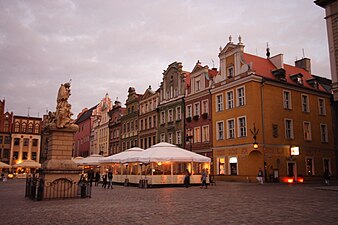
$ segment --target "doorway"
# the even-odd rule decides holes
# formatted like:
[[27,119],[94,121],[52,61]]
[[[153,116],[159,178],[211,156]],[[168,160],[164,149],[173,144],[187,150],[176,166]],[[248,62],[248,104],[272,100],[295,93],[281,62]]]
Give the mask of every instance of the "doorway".
[[296,179],[297,181],[297,167],[295,162],[288,162],[287,169],[287,173],[288,177],[293,177],[295,181]]

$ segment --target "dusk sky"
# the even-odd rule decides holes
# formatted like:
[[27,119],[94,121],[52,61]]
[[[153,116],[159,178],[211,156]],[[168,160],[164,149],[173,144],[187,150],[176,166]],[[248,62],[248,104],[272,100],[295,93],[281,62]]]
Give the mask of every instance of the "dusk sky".
[[47,110],[55,111],[57,91],[61,84],[71,80],[71,96],[69,100],[75,117],[84,107],[90,108],[95,105],[108,93],[113,102],[117,98],[124,104],[127,97],[129,87],[134,86],[138,94],[143,94],[150,84],[155,91],[162,80],[162,72],[174,61],[182,62],[184,71],[191,71],[198,60],[210,67],[219,67],[219,47],[227,45],[229,34],[233,37],[233,42],[237,43],[239,34],[245,46],[245,52],[264,57],[267,41],[270,47],[271,57],[282,52],[286,64],[294,65],[294,61],[304,56],[311,59],[312,74],[330,78],[329,53],[324,9],[319,7],[311,0],[286,1],[282,0],[240,0],[236,1],[224,0],[129,0],[120,1],[70,0],[28,0],[24,1],[8,0],[0,0],[0,98],[6,100],[6,110],[18,115],[42,116]]

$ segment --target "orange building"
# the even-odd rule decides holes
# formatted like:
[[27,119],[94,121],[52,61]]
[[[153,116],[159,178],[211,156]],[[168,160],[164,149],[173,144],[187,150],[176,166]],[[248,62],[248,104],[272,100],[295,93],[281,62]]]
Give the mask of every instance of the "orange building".
[[335,176],[335,157],[332,122],[331,93],[325,90],[311,74],[310,60],[306,58],[296,61],[295,66],[284,64],[282,54],[271,57],[267,48],[267,59],[245,53],[243,44],[240,38],[237,44],[232,43],[230,38],[229,43],[219,52],[220,66],[220,72],[214,79],[215,83],[212,92],[213,151],[214,161],[214,171],[218,179],[254,182],[260,167],[264,172],[266,181],[283,181],[290,177],[296,180],[303,177],[306,181],[322,178],[323,173],[326,168]]

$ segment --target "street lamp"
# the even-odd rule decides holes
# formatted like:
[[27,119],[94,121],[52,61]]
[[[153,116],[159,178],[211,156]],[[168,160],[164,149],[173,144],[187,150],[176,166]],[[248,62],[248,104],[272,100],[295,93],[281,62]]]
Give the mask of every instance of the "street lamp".
[[259,129],[256,129],[255,124],[254,122],[254,126],[252,131],[250,128],[251,135],[252,133],[254,141],[253,144],[254,151],[255,150],[257,150],[259,146],[256,140],[258,132],[259,132]]

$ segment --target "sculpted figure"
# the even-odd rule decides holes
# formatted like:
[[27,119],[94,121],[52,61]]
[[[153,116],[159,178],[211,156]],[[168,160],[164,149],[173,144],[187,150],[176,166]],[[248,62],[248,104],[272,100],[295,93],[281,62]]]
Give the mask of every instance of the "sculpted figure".
[[51,123],[55,122],[57,128],[64,128],[69,127],[74,124],[74,120],[70,117],[74,114],[72,113],[71,112],[71,104],[68,103],[68,99],[71,94],[70,91],[70,83],[65,83],[60,86],[57,97],[57,102],[56,111],[55,113],[51,113],[50,117]]

